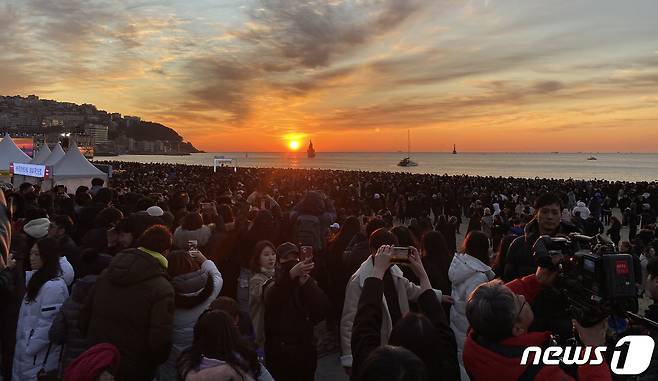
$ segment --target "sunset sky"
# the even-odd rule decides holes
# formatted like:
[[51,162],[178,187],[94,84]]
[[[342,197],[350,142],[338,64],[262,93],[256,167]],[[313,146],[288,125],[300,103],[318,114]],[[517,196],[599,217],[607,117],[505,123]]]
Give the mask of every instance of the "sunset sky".
[[0,0],[0,95],[36,95],[46,99],[95,104],[99,109],[133,115],[170,126],[199,148],[209,151],[287,151],[290,139],[313,140],[317,151],[406,151],[407,129],[411,129],[413,151],[450,151],[454,142],[460,151],[658,151],[658,1],[459,0],[271,0],[253,1],[231,0]]

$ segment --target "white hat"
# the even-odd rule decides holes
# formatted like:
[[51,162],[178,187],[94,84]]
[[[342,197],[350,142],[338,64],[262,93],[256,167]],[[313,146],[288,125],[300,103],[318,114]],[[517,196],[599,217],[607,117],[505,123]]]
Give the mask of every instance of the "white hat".
[[146,209],[146,213],[150,215],[150,216],[159,217],[164,215],[164,213],[163,209],[158,206],[152,206]]
[[49,225],[50,227],[50,222],[48,218],[39,218],[30,221],[24,225],[23,229],[26,234],[33,238],[38,239],[45,237],[48,233]]
[[338,223],[334,223],[330,225],[330,228],[333,229],[340,229],[340,225]]

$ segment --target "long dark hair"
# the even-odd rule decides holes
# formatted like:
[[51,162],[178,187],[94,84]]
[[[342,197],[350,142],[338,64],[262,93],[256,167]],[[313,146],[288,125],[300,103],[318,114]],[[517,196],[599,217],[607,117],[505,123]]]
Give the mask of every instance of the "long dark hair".
[[253,274],[260,273],[261,271],[260,259],[262,252],[266,247],[270,247],[273,251],[276,256],[276,249],[274,245],[271,241],[265,240],[261,241],[257,242],[252,251],[252,256],[250,262],[249,267],[252,273]]
[[223,311],[215,310],[208,310],[202,313],[194,327],[193,344],[180,355],[177,366],[181,379],[185,379],[188,373],[198,368],[204,356],[225,362],[240,375],[248,373],[257,379],[260,374],[260,365],[256,352],[242,339],[232,318]]
[[334,239],[332,241],[333,244],[338,244],[346,247],[356,234],[360,232],[361,226],[359,219],[355,216],[348,216],[343,223]]
[[487,235],[481,231],[477,230],[474,230],[468,233],[463,244],[463,252],[479,260],[488,266],[490,262],[489,257],[489,243]]
[[411,229],[404,226],[397,226],[390,230],[397,238],[399,246],[413,246],[417,248],[420,246],[414,234]]
[[39,251],[39,255],[43,263],[43,266],[35,272],[27,284],[25,297],[28,302],[34,302],[42,286],[47,282],[61,275],[61,270],[59,260],[60,256],[59,251],[59,245],[55,239],[46,237],[37,241],[35,244]]
[[451,253],[448,247],[445,239],[442,233],[437,231],[429,231],[423,235],[421,242],[421,246],[424,251],[427,258],[438,263],[442,263],[446,262],[449,264],[454,253]]
[[442,349],[439,345],[440,341],[440,333],[426,315],[410,312],[397,322],[392,331],[389,341],[389,345],[399,346],[408,349],[417,356],[425,364],[428,375],[428,380],[440,379],[443,371],[440,362],[436,361],[436,355],[442,353]]
[[503,277],[504,269],[507,263],[507,255],[509,251],[510,244],[519,236],[512,234],[508,234],[503,237],[498,246],[493,268],[497,276]]

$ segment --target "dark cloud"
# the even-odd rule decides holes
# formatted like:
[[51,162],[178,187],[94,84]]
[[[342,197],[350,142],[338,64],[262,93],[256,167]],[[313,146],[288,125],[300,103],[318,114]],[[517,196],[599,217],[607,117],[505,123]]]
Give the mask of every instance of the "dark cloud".
[[415,0],[385,0],[363,3],[351,1],[339,2],[288,0],[265,0],[258,3],[258,7],[249,12],[254,25],[249,31],[237,33],[240,38],[257,46],[282,59],[288,60],[307,68],[327,67],[335,59],[370,41],[375,37],[392,31],[429,2]]
[[321,89],[324,90],[329,90],[335,87],[332,83],[332,81],[344,79],[353,75],[360,69],[360,65],[350,65],[333,69],[329,69],[306,75],[301,79],[297,79],[290,81],[283,81],[277,82],[273,81],[271,84],[272,88],[281,91],[282,95],[302,96],[312,91]]
[[189,82],[185,84],[197,107],[217,108],[232,113],[234,120],[244,120],[251,108],[253,84],[259,82],[258,90],[268,88],[285,96],[303,96],[309,92],[323,87],[331,80],[351,74],[357,67],[330,68],[334,62],[349,56],[359,47],[365,45],[376,37],[391,32],[428,3],[417,0],[382,0],[364,3],[354,1],[338,2],[286,0],[259,1],[248,13],[250,20],[248,30],[232,32],[240,44],[240,50],[229,60],[223,57],[197,57],[190,60],[187,66]]
[[29,0],[25,2],[27,14],[39,22],[35,23],[39,37],[61,47],[77,49],[90,49],[95,46],[90,43],[107,32],[107,27],[114,23],[114,20],[120,20],[121,15],[112,12],[115,8],[111,2],[94,2],[82,0],[60,0],[56,1],[44,0]]
[[537,93],[551,93],[559,90],[563,88],[563,84],[561,82],[557,81],[541,81],[534,84],[534,89],[535,89]]
[[498,106],[511,105],[529,105],[545,102],[553,97],[553,93],[559,90],[568,88],[564,83],[553,81],[542,81],[526,83],[520,83],[508,81],[491,81],[478,84],[487,91],[474,95],[467,96],[457,95],[447,95],[427,100],[419,97],[408,99],[399,99],[366,107],[343,109],[327,117],[326,123],[334,127],[346,129],[353,129],[355,120],[359,121],[358,126],[377,127],[387,127],[399,125],[408,125],[409,121],[422,125],[437,123],[462,121],[476,118],[487,117],[492,118],[492,122],[497,118],[507,118],[514,117],[519,111],[507,108],[503,110]]
[[243,62],[221,58],[206,57],[193,60],[187,64],[185,71],[188,75],[191,82],[187,84],[189,93],[193,98],[192,102],[186,102],[186,108],[196,110],[218,109],[230,112],[234,121],[241,121],[249,115],[251,109],[249,96],[251,89],[250,82],[257,77],[259,70],[247,62]]

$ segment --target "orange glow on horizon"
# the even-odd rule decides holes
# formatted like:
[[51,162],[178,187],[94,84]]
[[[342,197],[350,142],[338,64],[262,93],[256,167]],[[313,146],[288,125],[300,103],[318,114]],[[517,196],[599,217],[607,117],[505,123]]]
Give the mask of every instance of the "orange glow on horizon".
[[289,148],[294,151],[296,151],[300,148],[300,144],[299,141],[294,140],[289,142]]

